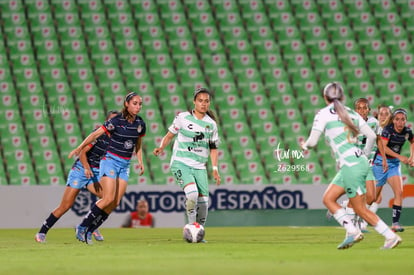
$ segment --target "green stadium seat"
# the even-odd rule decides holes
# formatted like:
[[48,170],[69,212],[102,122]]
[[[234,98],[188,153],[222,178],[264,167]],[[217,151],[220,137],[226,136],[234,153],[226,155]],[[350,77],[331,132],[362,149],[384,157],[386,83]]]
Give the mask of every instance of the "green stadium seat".
[[371,27],[376,25],[376,21],[374,15],[369,11],[363,11],[359,13],[354,15],[355,16],[350,16],[351,18],[352,25],[355,32],[365,31],[366,27],[372,26]]
[[4,1],[6,2],[1,2],[0,5],[1,8],[3,13],[6,14],[10,14],[16,12],[24,12],[24,6],[22,2],[23,1]]
[[345,9],[343,4],[341,0],[331,0],[327,1],[316,1],[321,11],[323,11],[324,12],[320,15],[324,18],[328,18],[332,16],[333,14],[344,13]]
[[291,2],[295,13],[295,16],[298,18],[305,17],[310,13],[317,13],[318,11],[318,7],[314,0],[303,0],[305,1],[297,0],[292,0]]
[[297,183],[302,184],[313,184],[318,185],[324,183],[325,183],[323,170],[318,162],[306,160],[307,159],[294,159],[293,162],[292,166],[294,170],[299,170],[296,172],[298,177]]
[[365,61],[362,56],[361,53],[356,53],[346,56],[341,56],[343,57],[339,60],[340,62],[340,67],[343,73],[347,73],[351,72],[356,68],[361,67],[365,67],[366,65]]
[[396,81],[389,80],[391,81],[388,82],[376,83],[376,87],[379,88],[377,92],[380,103],[396,106],[401,106],[404,102],[406,98],[405,97],[402,86]]
[[[311,63],[307,54],[305,53],[299,53],[297,54],[291,58],[287,59],[287,66],[289,74],[294,74],[299,73],[302,71],[308,71],[311,67]],[[314,77],[312,76],[314,75],[311,74],[303,75],[304,79],[307,79],[309,75],[309,77]]]
[[300,118],[300,115],[298,120],[293,119],[290,124],[291,125],[284,125],[284,126],[281,130],[281,136],[284,143],[284,145],[286,149],[295,150],[300,150],[300,146],[299,148],[301,142],[305,142],[308,136],[309,132],[307,128],[306,129],[301,117]]
[[371,44],[374,41],[380,41],[382,37],[382,34],[380,30],[374,25],[368,25],[370,26],[366,26],[365,28],[355,32],[357,37],[358,43],[362,46]]
[[340,25],[338,28],[332,29],[329,32],[331,40],[333,45],[338,48],[338,55],[341,54],[341,53],[338,47],[342,47],[343,48],[345,43],[352,43],[350,42],[351,40],[354,44],[355,42],[355,36],[354,32],[350,26],[348,25]]
[[[346,34],[350,32],[353,32],[348,29],[349,28],[350,28],[351,24],[349,19],[345,13],[344,11],[337,11],[339,12],[329,13],[325,13],[325,11],[322,15],[326,28],[326,29],[330,35],[331,34],[336,31],[337,35],[337,36],[341,34]],[[342,32],[340,32],[340,27],[348,27],[347,29],[342,30]],[[347,33],[343,33],[346,31]]]
[[399,58],[405,54],[409,53],[413,53],[413,47],[409,41],[408,39],[400,39],[402,40],[397,40],[395,44],[390,45],[390,53],[393,58]]
[[391,13],[397,13],[397,7],[394,1],[390,1],[386,0],[387,1],[375,1],[372,3],[374,12],[376,17],[383,17]]
[[289,45],[292,41],[296,41],[301,39],[302,34],[300,30],[294,25],[287,25],[284,29],[277,31],[277,41],[279,45],[284,46],[289,46]]
[[299,39],[292,39],[294,40],[290,40],[289,43],[281,45],[282,55],[285,59],[289,59],[293,58],[298,54],[302,54],[306,52],[306,48],[304,43]]
[[143,160],[144,168],[144,174],[140,176],[139,174],[141,171],[141,169],[139,169],[137,158],[135,154],[134,153],[131,159],[130,170],[128,184],[136,185],[138,184],[142,185],[151,184],[150,170],[147,161],[146,162],[147,157],[145,153],[144,151],[142,156]]
[[237,179],[237,175],[229,152],[227,148],[223,146],[221,146],[218,150],[218,161],[219,171],[222,183],[223,184],[233,184],[238,182]]
[[[303,31],[312,32],[316,28],[322,28],[323,30],[323,23],[322,19],[317,11],[313,11],[305,14],[303,15],[305,16],[297,17],[297,19],[299,24],[299,28]],[[319,34],[322,32],[318,30],[316,33]]]
[[167,148],[163,151],[164,152],[157,157],[156,157],[151,154],[148,159],[148,163],[150,166],[151,176],[152,180],[152,184],[161,185],[170,185],[175,184],[175,183],[174,179],[170,170],[170,166],[171,152],[169,148]]
[[343,3],[347,12],[348,16],[352,18],[354,17],[358,17],[360,13],[366,12],[370,12],[370,6],[367,0],[356,0],[358,1],[352,0],[344,0]]
[[347,85],[347,89],[350,94],[353,98],[367,98],[369,101],[371,106],[373,106],[377,105],[376,94],[374,85],[369,81],[366,81],[362,79],[363,80],[356,80],[352,82],[348,82]]

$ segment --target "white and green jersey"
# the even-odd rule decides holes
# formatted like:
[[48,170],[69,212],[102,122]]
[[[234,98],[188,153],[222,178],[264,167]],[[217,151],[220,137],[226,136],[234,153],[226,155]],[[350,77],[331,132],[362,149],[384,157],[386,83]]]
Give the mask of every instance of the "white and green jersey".
[[[379,126],[379,123],[377,119],[371,116],[369,116],[366,122],[371,129],[372,129],[375,134],[379,135],[381,130],[382,131]],[[366,142],[366,136],[361,134],[359,134],[358,137],[358,141],[357,145],[360,149],[364,149]],[[375,143],[372,149],[371,153],[369,157],[369,160],[373,160],[375,156],[377,149],[377,144]]]
[[[358,157],[363,155],[363,151],[357,146],[357,138],[353,137],[351,132],[346,128],[346,124],[342,122],[334,109],[333,103],[328,105],[328,106],[320,110],[315,117],[312,128],[312,130],[323,132],[325,137],[333,151],[340,167],[345,166],[353,166],[359,163]],[[366,123],[361,116],[354,111],[347,107],[345,107],[350,117],[356,126],[359,127]]]
[[172,134],[177,135],[173,148],[173,154],[171,160],[171,164],[176,160],[196,169],[206,169],[206,163],[207,163],[210,151],[210,146],[218,147],[219,139],[217,125],[215,121],[210,116],[206,115],[200,120],[193,116],[190,112],[186,111],[178,114],[175,118],[172,124],[168,129]]

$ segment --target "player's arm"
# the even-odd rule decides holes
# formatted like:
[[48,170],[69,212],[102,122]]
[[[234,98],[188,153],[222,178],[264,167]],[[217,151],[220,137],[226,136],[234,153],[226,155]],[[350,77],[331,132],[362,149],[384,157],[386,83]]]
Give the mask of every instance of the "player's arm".
[[102,126],[95,131],[88,135],[88,137],[86,137],[80,145],[69,153],[68,158],[72,158],[74,156],[78,156],[84,147],[93,142],[99,137],[104,134],[105,134],[106,130],[107,129],[103,126]]
[[300,144],[300,145],[303,150],[308,150],[308,148],[311,148],[316,146],[323,131],[324,131],[326,123],[322,116],[320,112],[318,112],[315,117],[313,123],[311,132],[308,138],[304,143]]
[[[389,156],[393,158],[395,158],[399,159],[402,163],[407,164],[408,164],[408,157],[401,155],[393,151],[387,146],[385,148],[385,153]],[[387,145],[389,141],[389,139],[382,137],[384,143],[385,141],[385,145]]]
[[92,172],[89,164],[87,158],[86,153],[94,146],[91,144],[87,145],[89,146],[84,147],[81,151],[79,155],[79,159],[82,164],[84,168],[84,173],[87,178],[91,178],[93,176],[93,172]]
[[171,132],[169,131],[162,139],[159,147],[154,149],[153,152],[154,155],[157,156],[161,154],[165,148],[165,147],[169,145],[171,141],[174,137],[175,135]]
[[210,149],[210,157],[212,166],[213,174],[213,178],[215,179],[216,183],[216,185],[220,185],[221,181],[221,180],[218,169],[218,149],[216,148],[212,149]]
[[383,170],[385,173],[388,169],[388,165],[385,150],[385,143],[379,134],[378,136],[377,134],[377,146],[380,153],[382,157],[382,162]]
[[135,152],[137,157],[138,164],[140,171],[139,176],[140,174],[140,176],[144,174],[144,171],[145,169],[142,157],[142,136],[140,136],[137,140],[135,148]]
[[311,148],[316,146],[320,137],[322,133],[321,131],[314,129],[312,129],[310,135],[307,140],[303,143],[301,144],[301,148],[304,150],[308,150],[308,148]]
[[371,155],[372,149],[376,141],[377,136],[374,132],[365,121],[364,121],[362,125],[360,125],[359,129],[362,134],[366,137],[366,143],[364,149],[364,154],[367,156]]
[[409,160],[409,165],[412,166],[414,166],[414,138],[413,138],[409,141],[410,143],[410,156],[408,162]]

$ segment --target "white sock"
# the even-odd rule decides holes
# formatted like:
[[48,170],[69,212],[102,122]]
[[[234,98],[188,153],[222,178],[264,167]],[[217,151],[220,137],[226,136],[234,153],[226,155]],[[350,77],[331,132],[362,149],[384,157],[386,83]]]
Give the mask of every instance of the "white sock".
[[355,224],[354,225],[356,224],[355,219],[356,221],[356,215],[353,208],[347,207],[345,209],[346,214],[350,217],[351,221]]
[[377,224],[374,228],[379,234],[383,235],[386,239],[390,239],[395,237],[396,235],[380,218]]
[[196,184],[188,184],[184,189],[184,190],[186,197],[186,201],[185,203],[187,216],[188,220],[188,223],[192,223],[196,222],[196,211],[198,195],[198,192]]
[[378,209],[379,206],[378,203],[374,202],[369,206],[369,210],[370,210],[374,213],[376,213]]
[[333,216],[337,221],[340,225],[344,227],[348,233],[352,234],[356,234],[359,230],[355,227],[351,219],[347,214],[343,208],[340,209],[336,211],[336,212]]
[[208,213],[208,204],[209,198],[206,196],[201,196],[203,197],[198,197],[197,208],[197,219],[196,219],[198,223],[204,226],[205,225]]

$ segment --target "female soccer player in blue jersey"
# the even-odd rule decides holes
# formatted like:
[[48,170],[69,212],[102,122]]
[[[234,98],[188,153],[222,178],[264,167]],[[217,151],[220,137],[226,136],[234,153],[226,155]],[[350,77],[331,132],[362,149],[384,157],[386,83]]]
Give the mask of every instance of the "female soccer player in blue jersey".
[[[43,223],[39,231],[35,236],[35,240],[40,243],[46,242],[46,235],[49,229],[71,208],[75,201],[76,197],[79,193],[81,189],[86,188],[96,196],[101,197],[101,190],[99,182],[99,164],[101,159],[106,152],[109,141],[109,136],[103,135],[94,142],[85,147],[80,153],[79,157],[74,163],[70,172],[69,173],[65,190],[59,205],[49,216]],[[93,231],[93,235],[97,241],[103,241],[103,237],[98,230]],[[106,120],[108,120],[119,114],[119,111],[109,111]]]
[[105,122],[103,126],[92,133],[75,149],[69,154],[69,158],[77,154],[88,144],[92,142],[102,135],[107,134],[110,138],[106,153],[100,164],[100,183],[102,187],[102,198],[98,200],[76,229],[76,236],[78,240],[91,244],[92,242],[92,232],[104,222],[119,203],[126,190],[129,176],[130,159],[135,151],[140,169],[140,175],[144,173],[144,168],[142,158],[142,139],[146,131],[146,126],[144,120],[137,114],[141,111],[142,105],[142,98],[134,92],[131,92],[126,95],[124,102],[124,107],[121,113],[113,118]]
[[209,110],[211,94],[206,88],[200,88],[194,91],[193,98],[194,110],[183,112],[177,115],[172,124],[168,129],[168,133],[164,136],[159,147],[153,150],[154,155],[158,156],[177,134],[173,149],[173,154],[171,160],[171,171],[175,178],[176,182],[184,190],[186,197],[186,212],[189,223],[198,222],[204,226],[207,218],[209,192],[206,165],[209,154],[212,164],[213,176],[218,186],[220,183],[220,178],[218,170],[218,158],[217,149],[219,141],[217,126],[214,114]]
[[[394,194],[394,202],[392,214],[392,230],[396,232],[402,232],[404,229],[399,222],[402,209],[402,199],[403,184],[401,176],[401,162],[414,167],[414,138],[412,130],[406,126],[407,118],[407,114],[406,110],[400,108],[393,111],[391,122],[393,122],[387,126],[385,126],[382,132],[382,140],[386,143],[385,152],[389,168],[386,172],[381,169],[381,164],[384,156],[379,152],[377,152],[377,156],[374,162],[373,172],[377,180],[377,194],[381,193],[382,189],[387,181],[390,185]],[[410,141],[410,157],[407,157],[400,154],[403,146],[406,141]]]
[[[304,150],[316,146],[321,135],[323,132],[326,138],[335,154],[337,162],[339,162],[340,169],[330,185],[328,187],[323,197],[323,202],[328,209],[341,226],[345,227],[346,233],[345,239],[338,247],[338,249],[345,249],[350,247],[355,243],[363,239],[363,235],[359,229],[353,223],[351,219],[337,201],[343,194],[347,195],[353,206],[355,213],[374,227],[376,231],[385,237],[384,249],[394,248],[401,242],[401,238],[397,235],[374,213],[367,209],[365,195],[366,191],[365,186],[365,182],[369,168],[368,157],[376,140],[376,135],[362,118],[354,111],[342,104],[344,100],[344,91],[340,84],[334,82],[326,85],[323,91],[323,95],[327,106],[319,111],[315,117],[309,138],[301,145]],[[358,133],[360,133],[366,136],[366,145],[363,151],[356,146]]]

